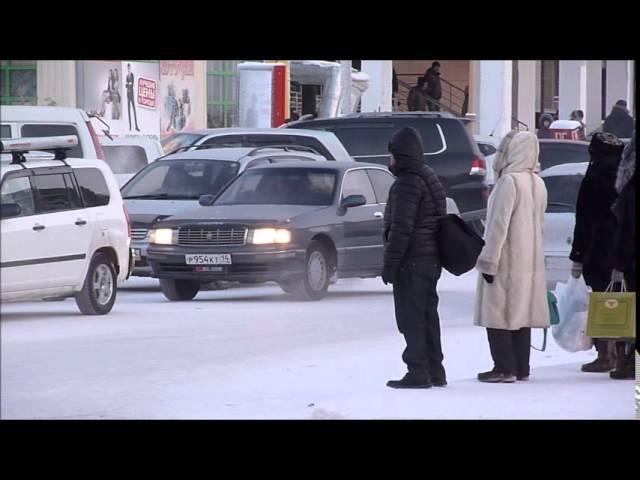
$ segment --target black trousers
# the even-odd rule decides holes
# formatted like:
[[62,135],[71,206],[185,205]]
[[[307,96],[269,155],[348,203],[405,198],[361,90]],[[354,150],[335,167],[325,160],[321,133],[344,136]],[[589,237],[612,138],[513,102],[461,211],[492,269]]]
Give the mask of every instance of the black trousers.
[[530,375],[530,360],[531,328],[523,328],[519,330],[507,330],[487,328],[488,337],[491,353],[494,363],[494,368],[499,372],[505,374],[511,374],[524,377]]
[[138,129],[137,118],[135,103],[133,95],[128,94],[127,96],[128,116],[130,129],[131,131],[131,109],[133,106],[133,109],[135,124],[136,129]]
[[406,347],[402,356],[410,374],[429,378],[434,381],[442,381],[446,380],[441,343],[440,323],[437,309],[439,300],[436,289],[438,281],[441,275],[441,267],[432,260],[408,260],[399,269],[394,280],[393,288],[396,320],[399,331],[405,337]]

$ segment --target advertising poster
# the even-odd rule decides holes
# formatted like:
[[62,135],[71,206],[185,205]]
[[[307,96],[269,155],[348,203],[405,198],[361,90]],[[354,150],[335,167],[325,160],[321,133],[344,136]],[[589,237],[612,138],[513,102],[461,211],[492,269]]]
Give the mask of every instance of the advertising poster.
[[100,120],[92,119],[93,126],[98,135],[103,135],[103,131],[108,130],[112,136],[121,136],[123,132],[122,123],[122,113],[123,101],[121,85],[122,78],[121,61],[84,61],[79,63],[78,88],[79,86],[78,107],[83,109],[90,115],[99,117]]
[[159,82],[159,64],[150,62],[130,62],[125,61],[121,62],[122,76],[122,136],[142,136],[159,138],[160,127]]
[[159,94],[160,102],[160,136],[164,137],[176,132],[194,129],[194,122],[192,114],[193,97],[195,90],[195,62],[191,60],[171,60],[160,62],[160,90]]
[[239,64],[239,125],[242,127],[248,127],[271,128],[272,118],[272,97],[273,99],[272,87],[273,65],[255,64]]

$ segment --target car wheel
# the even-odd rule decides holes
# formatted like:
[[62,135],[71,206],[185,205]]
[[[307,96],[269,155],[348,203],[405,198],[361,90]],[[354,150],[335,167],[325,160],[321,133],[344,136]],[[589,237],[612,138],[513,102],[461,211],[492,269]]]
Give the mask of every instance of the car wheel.
[[88,315],[103,315],[110,312],[116,300],[117,284],[117,278],[114,265],[107,255],[98,252],[93,258],[91,262],[81,291],[74,296],[78,307],[83,314]]
[[312,241],[307,251],[305,269],[305,273],[303,278],[296,281],[291,280],[280,285],[286,293],[290,293],[302,300],[320,300],[326,296],[331,277],[332,269],[330,263],[330,256],[325,247],[320,242]]
[[160,283],[161,291],[168,300],[173,301],[184,301],[191,300],[196,296],[200,289],[200,283],[195,281],[166,279],[161,278]]

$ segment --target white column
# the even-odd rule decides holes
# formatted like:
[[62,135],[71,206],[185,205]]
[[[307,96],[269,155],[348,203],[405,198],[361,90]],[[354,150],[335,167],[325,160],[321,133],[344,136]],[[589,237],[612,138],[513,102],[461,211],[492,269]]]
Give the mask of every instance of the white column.
[[627,62],[628,78],[627,87],[627,96],[628,108],[632,116],[635,118],[635,110],[636,112],[635,103],[635,61],[631,60]]
[[599,127],[602,122],[601,113],[602,85],[602,60],[586,60],[581,69],[581,97],[580,108],[585,112],[585,120],[587,133],[591,132]]
[[364,112],[373,112],[377,111],[392,112],[392,60],[362,60],[362,71],[366,73],[370,76],[369,86],[362,96],[361,110]]
[[76,96],[76,61],[70,60],[39,61],[37,63],[37,89],[38,105],[46,105],[72,107],[76,107],[77,103]]
[[202,129],[207,128],[207,61],[197,60],[194,63],[194,78],[195,88],[192,114],[194,122],[194,129]]
[[606,114],[608,115],[615,104],[617,100],[626,100],[629,107],[629,87],[628,89],[629,82],[628,61],[622,60],[616,60],[612,61],[608,60],[606,62]]
[[531,132],[535,132],[535,115],[536,107],[535,103],[536,97],[535,93],[536,89],[536,60],[519,60],[517,64],[518,66],[518,95],[517,104],[518,120],[526,124]]
[[478,91],[477,130],[480,135],[493,135],[499,137],[504,135],[510,131],[511,127],[512,101],[512,61],[492,61],[478,61],[476,80],[476,93]]
[[581,103],[581,77],[583,61],[577,60],[561,60],[559,63],[559,119],[568,119],[570,114],[574,110],[581,109],[580,105]]

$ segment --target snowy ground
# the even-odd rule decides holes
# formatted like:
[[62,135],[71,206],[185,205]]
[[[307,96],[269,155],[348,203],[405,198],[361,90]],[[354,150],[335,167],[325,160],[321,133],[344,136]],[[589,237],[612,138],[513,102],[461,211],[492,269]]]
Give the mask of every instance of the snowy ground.
[[[193,302],[173,303],[164,300],[154,280],[132,279],[120,292],[114,312],[102,318],[79,316],[74,301],[2,305],[1,335],[1,418],[113,419],[341,419],[634,419],[634,381],[611,381],[606,374],[584,374],[579,371],[580,364],[595,358],[592,352],[569,354],[557,348],[550,335],[547,352],[532,351],[532,378],[528,383],[490,385],[476,382],[475,375],[491,366],[485,330],[471,326],[476,274],[455,278],[445,274],[439,285],[445,359],[449,384],[448,388],[410,391],[387,389],[385,381],[405,374],[401,356],[403,341],[395,327],[391,290],[378,280],[340,281],[323,301],[307,303],[288,300],[276,285],[200,293]],[[533,343],[540,346],[543,334],[536,330]]]

